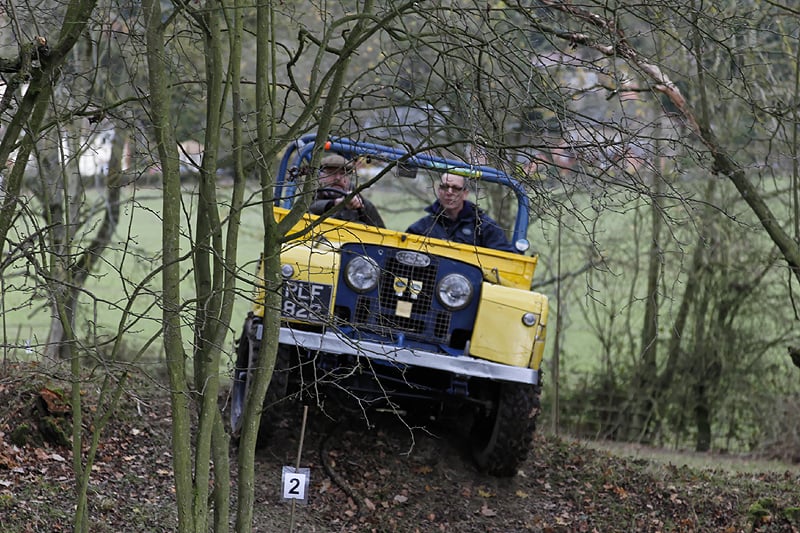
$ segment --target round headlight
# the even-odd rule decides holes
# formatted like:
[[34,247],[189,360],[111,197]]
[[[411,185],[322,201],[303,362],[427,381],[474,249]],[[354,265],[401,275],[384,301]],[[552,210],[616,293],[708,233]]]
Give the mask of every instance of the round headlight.
[[354,290],[358,292],[367,292],[372,290],[377,286],[379,279],[379,268],[376,262],[370,258],[365,256],[358,256],[349,261],[345,271],[345,278],[349,286]]
[[471,302],[473,294],[473,287],[469,280],[461,274],[454,273],[446,276],[440,281],[437,287],[437,295],[439,300],[443,306],[451,310],[459,310],[464,308]]

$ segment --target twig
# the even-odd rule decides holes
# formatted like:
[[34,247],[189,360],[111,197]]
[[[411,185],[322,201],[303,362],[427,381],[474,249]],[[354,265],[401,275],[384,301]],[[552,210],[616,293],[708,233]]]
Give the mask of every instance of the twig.
[[319,453],[321,463],[326,473],[335,484],[349,497],[354,501],[357,507],[356,513],[356,517],[360,516],[365,506],[364,499],[359,495],[355,491],[342,476],[333,469],[328,458],[328,449],[327,445],[329,441],[334,435],[338,433],[344,425],[333,420],[326,434],[320,443]]

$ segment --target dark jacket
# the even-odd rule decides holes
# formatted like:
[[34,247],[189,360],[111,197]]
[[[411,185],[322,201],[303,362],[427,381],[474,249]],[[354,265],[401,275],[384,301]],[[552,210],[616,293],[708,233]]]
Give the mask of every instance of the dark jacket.
[[[343,208],[333,215],[333,218],[353,222],[358,222],[383,228],[385,228],[385,224],[375,206],[368,200],[362,196],[361,199],[364,206],[360,209],[353,209]],[[340,195],[327,194],[323,192],[317,194],[309,207],[309,212],[316,215],[321,215],[334,207],[336,198]]]
[[444,213],[438,200],[424,210],[430,214],[413,223],[406,232],[436,238],[512,252],[518,252],[508,240],[504,232],[495,221],[471,202],[466,201],[456,220],[450,220]]

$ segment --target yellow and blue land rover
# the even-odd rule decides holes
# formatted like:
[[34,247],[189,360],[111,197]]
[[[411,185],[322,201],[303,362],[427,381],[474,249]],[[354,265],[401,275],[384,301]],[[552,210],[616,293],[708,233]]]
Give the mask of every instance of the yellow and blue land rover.
[[[511,240],[519,253],[495,250],[323,217],[307,215],[295,229],[308,231],[282,248],[281,263],[283,282],[280,341],[275,371],[267,393],[261,427],[268,432],[269,414],[282,400],[308,392],[330,394],[354,403],[363,411],[379,407],[428,416],[456,416],[470,427],[471,450],[480,469],[496,476],[513,476],[530,451],[540,403],[541,369],[548,311],[548,297],[530,290],[537,258],[528,254],[529,200],[522,185],[499,169],[423,154],[411,154],[402,149],[338,138],[325,143],[324,149],[352,160],[368,160],[398,169],[405,175],[447,172],[509,188],[516,201],[516,219]],[[232,389],[231,424],[235,433],[240,426],[250,372],[259,351],[264,313],[262,284],[237,343],[237,359]],[[284,217],[297,195],[299,169],[308,168],[314,146],[313,135],[296,142],[286,150],[279,169],[276,190],[276,217]]]

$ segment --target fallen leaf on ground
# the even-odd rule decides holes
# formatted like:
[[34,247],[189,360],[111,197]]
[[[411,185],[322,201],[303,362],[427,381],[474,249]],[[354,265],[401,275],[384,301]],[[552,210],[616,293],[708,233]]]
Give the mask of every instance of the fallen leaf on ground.
[[489,508],[489,507],[485,505],[480,509],[480,514],[487,517],[493,517],[497,515],[497,512],[494,510]]

